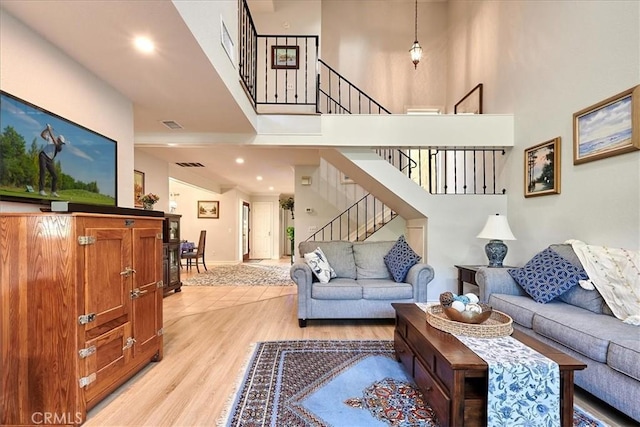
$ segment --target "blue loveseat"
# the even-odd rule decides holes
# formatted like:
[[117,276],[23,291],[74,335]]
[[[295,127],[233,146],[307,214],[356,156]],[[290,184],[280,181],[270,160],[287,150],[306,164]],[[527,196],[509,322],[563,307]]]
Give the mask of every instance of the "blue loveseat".
[[[305,327],[307,319],[340,319],[395,318],[395,312],[390,303],[395,302],[427,302],[427,284],[434,278],[434,269],[426,263],[419,263],[410,268],[403,283],[398,283],[393,280],[384,261],[384,257],[394,245],[395,241],[373,242],[321,241],[300,242],[299,248],[300,256],[290,269],[291,278],[298,285],[298,318],[300,327]],[[336,276],[327,283],[322,283],[317,280],[304,259],[304,254],[313,252],[318,247],[322,249],[331,267],[335,270]]]

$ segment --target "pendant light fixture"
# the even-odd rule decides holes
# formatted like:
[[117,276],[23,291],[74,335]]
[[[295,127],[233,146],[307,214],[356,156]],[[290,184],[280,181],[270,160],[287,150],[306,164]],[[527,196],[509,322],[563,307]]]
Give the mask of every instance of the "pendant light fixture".
[[411,59],[414,65],[416,70],[422,56],[422,48],[419,44],[417,37],[418,14],[417,5],[418,1],[415,0],[415,35],[414,42],[410,50]]

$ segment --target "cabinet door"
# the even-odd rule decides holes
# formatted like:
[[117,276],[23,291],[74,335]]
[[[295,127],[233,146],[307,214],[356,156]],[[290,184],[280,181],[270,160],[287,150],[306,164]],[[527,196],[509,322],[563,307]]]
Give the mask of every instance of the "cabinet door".
[[94,338],[86,341],[87,348],[93,348],[94,352],[84,359],[85,372],[83,376],[89,376],[95,374],[95,380],[87,386],[85,390],[87,403],[92,406],[92,401],[103,393],[122,377],[122,374],[125,370],[130,357],[131,347],[134,344],[129,342],[131,335],[129,321]]
[[132,263],[131,248],[131,230],[123,228],[85,228],[84,235],[95,238],[95,242],[85,245],[85,274],[84,279],[85,301],[85,314],[95,313],[96,317],[95,321],[87,323],[86,330],[93,329],[122,316],[127,315],[130,311],[132,283],[135,269]]
[[134,276],[133,325],[133,335],[136,341],[134,348],[134,358],[148,351],[154,353],[158,349],[159,331],[162,326],[162,289],[156,285],[162,280],[162,240],[157,237],[161,234],[160,229],[150,228],[133,229],[133,262],[136,272]]

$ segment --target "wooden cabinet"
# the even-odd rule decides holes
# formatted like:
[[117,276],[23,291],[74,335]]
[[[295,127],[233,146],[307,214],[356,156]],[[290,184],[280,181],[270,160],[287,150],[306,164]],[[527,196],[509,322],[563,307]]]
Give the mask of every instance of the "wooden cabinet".
[[182,284],[180,276],[180,221],[181,215],[171,214],[165,214],[165,218],[163,224],[163,289],[165,295],[173,290],[180,293]]
[[84,421],[88,410],[147,364],[162,359],[162,218],[72,213],[45,213],[41,214],[0,214],[0,275],[2,336],[0,352],[3,367],[0,409],[0,424],[19,425],[43,424],[46,416],[56,424],[78,424]]

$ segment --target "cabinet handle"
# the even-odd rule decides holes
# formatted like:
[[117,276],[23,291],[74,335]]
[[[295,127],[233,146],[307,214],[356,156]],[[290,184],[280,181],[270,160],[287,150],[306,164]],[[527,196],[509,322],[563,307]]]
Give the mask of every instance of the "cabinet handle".
[[120,273],[120,275],[127,277],[134,273],[136,273],[136,270],[129,267],[126,267],[125,270]]
[[134,338],[130,337],[128,337],[126,341],[125,345],[123,348],[123,350],[125,350],[132,347],[136,342],[136,341]]
[[428,388],[427,386],[424,390],[425,392],[429,392],[433,390],[433,389],[430,385]]
[[139,298],[140,296],[145,294],[148,293],[148,290],[141,290],[138,288],[136,288],[132,290],[130,294],[131,298],[132,299]]

